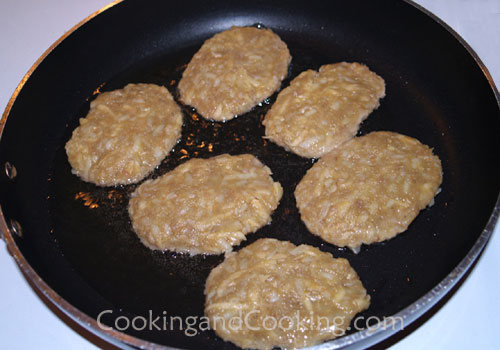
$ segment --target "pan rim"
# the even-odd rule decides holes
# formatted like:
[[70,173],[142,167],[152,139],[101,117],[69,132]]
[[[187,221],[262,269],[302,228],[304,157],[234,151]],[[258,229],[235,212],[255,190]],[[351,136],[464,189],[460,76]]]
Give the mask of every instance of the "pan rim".
[[[104,329],[100,327],[97,321],[69,303],[56,292],[38,275],[25,258],[18,247],[0,206],[0,233],[6,244],[8,250],[27,279],[52,303],[82,327],[99,337],[115,345],[128,349],[139,348],[180,350],[179,349],[143,340],[112,329]],[[438,284],[432,289],[413,303],[391,317],[395,319],[401,318],[405,327],[407,326],[437,303],[458,282],[471,267],[479,256],[489,240],[494,230],[500,215],[500,193],[486,225],[481,234],[467,254],[453,270]],[[115,0],[87,17],[70,29],[50,46],[35,62],[21,80],[10,98],[0,121],[0,140],[2,136],[6,122],[12,107],[25,84],[44,59],[66,38],[89,21],[101,13],[122,2],[124,0]],[[331,341],[308,348],[319,350],[340,348],[372,338],[372,343],[381,341],[399,331],[395,327],[387,329],[392,324],[384,324],[384,328],[375,326]],[[427,15],[445,29],[467,50],[481,70],[488,82],[494,94],[497,104],[500,109],[500,95],[488,70],[471,46],[456,32],[448,25],[430,11],[410,0],[402,0]]]

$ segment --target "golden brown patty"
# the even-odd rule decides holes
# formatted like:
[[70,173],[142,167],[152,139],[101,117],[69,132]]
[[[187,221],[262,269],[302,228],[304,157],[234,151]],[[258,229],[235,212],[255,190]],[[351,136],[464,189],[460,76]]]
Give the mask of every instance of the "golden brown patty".
[[294,79],[289,86],[279,93],[277,100],[267,114],[263,122],[265,126],[266,137],[281,146],[303,157],[314,158],[320,157],[351,138],[356,134],[360,124],[379,104],[379,99],[385,96],[385,84],[383,79],[360,63],[341,63],[325,65],[320,68],[319,72],[308,70],[302,73]]
[[369,306],[370,298],[356,273],[346,259],[334,259],[331,254],[323,252],[314,247],[306,245],[295,246],[294,244],[274,239],[261,239],[235,253],[227,254],[224,262],[211,271],[206,283],[205,292],[206,297],[205,314],[210,320],[211,326],[220,337],[243,348],[272,349],[273,347],[294,348],[309,346],[334,338],[343,334],[356,314]]
[[228,30],[217,34],[206,41],[194,56],[184,72],[179,85],[180,97],[183,102],[196,108],[199,113],[208,119],[222,121],[231,119],[236,115],[246,112],[277,90],[286,75],[291,58],[286,44],[275,34],[270,30],[251,27],[233,27]]
[[132,195],[129,205],[129,212],[134,229],[144,244],[152,249],[169,250],[193,254],[217,254],[233,250],[232,246],[239,244],[244,239],[246,234],[254,231],[272,221],[270,215],[276,208],[282,195],[282,188],[278,182],[273,182],[270,169],[253,156],[248,154],[233,156],[225,154],[208,159],[192,159],[181,165],[172,171],[155,180],[149,180],[140,185]]
[[368,244],[389,239],[406,230],[408,226],[423,208],[430,204],[437,193],[442,180],[442,171],[440,159],[433,154],[431,149],[413,138],[391,132],[373,132],[364,136],[355,138],[321,158],[306,174],[296,188],[295,195],[302,219],[311,232],[338,246],[346,246],[356,250],[362,243]]
[[102,93],[91,103],[89,112],[86,117],[80,119],[80,126],[74,130],[71,138],[66,145],[67,156],[72,168],[72,172],[86,181],[102,186],[108,186],[133,183],[139,181],[152,171],[171,150],[180,136],[182,124],[182,115],[180,109],[166,88],[150,84],[129,84],[123,89]]

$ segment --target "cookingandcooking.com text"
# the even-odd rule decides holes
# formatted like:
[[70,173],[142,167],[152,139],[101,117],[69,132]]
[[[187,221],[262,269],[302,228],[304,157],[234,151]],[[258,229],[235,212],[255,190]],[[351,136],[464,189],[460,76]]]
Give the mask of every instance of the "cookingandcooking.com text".
[[[113,310],[104,310],[97,317],[98,326],[104,330],[115,329],[119,331],[124,331],[131,329],[138,331],[148,330],[153,331],[171,331],[178,330],[183,332],[187,336],[194,336],[203,331],[214,330],[218,328],[235,332],[245,329],[252,331],[265,330],[269,331],[278,329],[283,331],[298,330],[331,330],[335,336],[341,336],[350,330],[362,330],[367,329],[371,332],[381,329],[404,330],[404,321],[402,317],[385,317],[381,318],[374,316],[367,317],[359,316],[353,319],[346,331],[342,327],[345,322],[344,316],[338,316],[331,318],[322,316],[303,318],[298,311],[292,316],[285,316],[278,318],[271,316],[259,317],[260,311],[255,310],[226,319],[221,317],[214,317],[212,323],[207,316],[190,316],[184,317],[168,315],[164,310],[161,316],[154,315],[150,309],[147,316],[139,316],[129,317],[122,315],[115,318],[111,327],[103,323],[113,315]],[[255,323],[255,317],[260,319],[260,324]]]

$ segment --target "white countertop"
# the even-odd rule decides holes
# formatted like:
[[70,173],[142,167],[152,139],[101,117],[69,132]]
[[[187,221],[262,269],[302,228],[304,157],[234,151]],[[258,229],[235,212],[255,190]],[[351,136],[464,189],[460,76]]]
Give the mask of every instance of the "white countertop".
[[[400,340],[382,344],[396,350],[413,349],[439,349],[443,348],[458,349],[492,349],[500,347],[500,338],[497,333],[496,317],[500,311],[500,225],[497,225],[495,232],[476,266],[457,292],[434,314],[424,323]],[[0,108],[2,112],[20,80],[40,55],[58,38],[87,16],[107,4],[109,0],[42,0],[1,0],[0,5]],[[41,299],[26,281],[12,258],[8,254],[4,243],[0,244],[0,349],[85,349],[112,348],[77,325]],[[417,2],[441,18],[459,33],[472,47],[483,61],[498,85],[500,81],[500,0],[418,0]]]

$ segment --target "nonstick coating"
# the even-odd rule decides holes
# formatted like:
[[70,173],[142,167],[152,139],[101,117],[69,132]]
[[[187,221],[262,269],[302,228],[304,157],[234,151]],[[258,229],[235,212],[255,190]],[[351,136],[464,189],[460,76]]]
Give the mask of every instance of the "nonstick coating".
[[[249,112],[223,124],[205,121],[189,107],[183,105],[184,121],[182,139],[175,149],[148,178],[156,178],[191,158],[217,155],[251,153],[272,169],[273,177],[284,187],[284,196],[269,225],[250,235],[237,250],[263,237],[272,237],[298,244],[306,243],[348,260],[358,273],[372,300],[370,308],[360,316],[390,316],[410,305],[443,280],[466,255],[480,235],[495,205],[499,175],[495,141],[500,130],[498,105],[492,88],[474,59],[452,35],[431,18],[403,1],[313,1],[277,4],[272,2],[224,1],[218,3],[182,1],[123,2],[96,17],[65,39],[36,69],[20,93],[11,110],[1,141],[0,162],[11,161],[19,174],[14,182],[1,181],[2,207],[6,220],[17,219],[23,228],[23,238],[15,240],[23,254],[39,275],[62,297],[94,319],[104,310],[113,310],[100,321],[113,326],[118,316],[165,316],[203,316],[204,283],[211,269],[223,260],[223,256],[194,256],[149,250],[142,245],[132,230],[127,211],[128,200],[136,185],[102,188],[84,182],[72,174],[63,147],[98,93],[120,88],[130,82],[163,84],[178,99],[177,85],[186,64],[208,36],[234,25],[262,25],[272,29],[287,43],[293,58],[288,77],[283,86],[305,69],[317,69],[323,64],[346,61],[363,63],[386,80],[386,96],[379,107],[362,125],[360,135],[376,130],[391,130],[414,137],[433,148],[442,161],[444,176],[442,189],[433,206],[422,211],[406,232],[387,242],[363,247],[359,254],[326,243],[309,233],[300,219],[293,194],[296,185],[314,162],[290,153],[263,138],[262,118],[275,100],[277,93]],[[234,345],[222,341],[210,330],[189,337],[175,326],[176,330],[158,331],[127,329],[125,333],[154,342],[180,348],[233,349]]]

